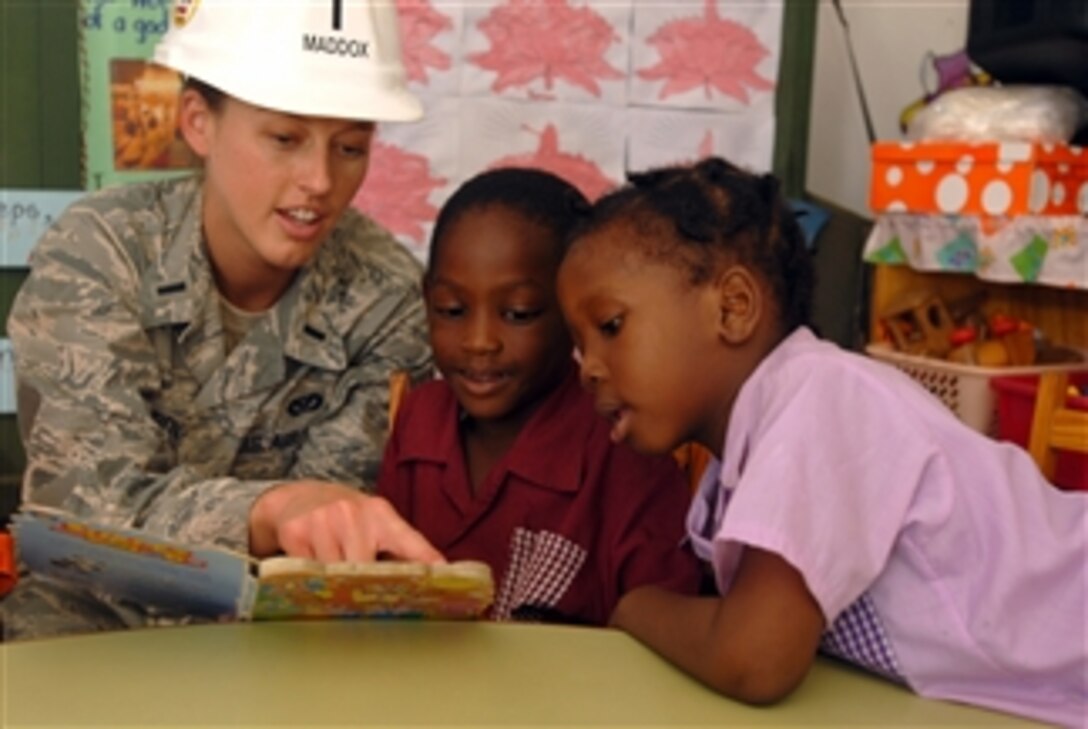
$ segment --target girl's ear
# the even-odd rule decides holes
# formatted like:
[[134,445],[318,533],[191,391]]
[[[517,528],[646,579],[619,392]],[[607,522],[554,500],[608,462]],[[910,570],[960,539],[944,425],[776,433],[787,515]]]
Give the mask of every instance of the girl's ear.
[[747,267],[737,265],[732,265],[722,272],[717,279],[716,288],[719,311],[719,336],[726,343],[736,345],[745,343],[756,330],[764,311],[763,291],[758,281]]
[[184,89],[180,98],[178,116],[178,126],[187,144],[197,156],[204,158],[208,155],[211,145],[214,122],[214,112],[200,93],[193,89]]

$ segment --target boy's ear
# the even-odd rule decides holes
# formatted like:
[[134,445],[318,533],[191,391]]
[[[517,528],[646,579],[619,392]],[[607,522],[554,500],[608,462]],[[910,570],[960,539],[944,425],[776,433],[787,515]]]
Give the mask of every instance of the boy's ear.
[[206,157],[211,147],[214,110],[210,108],[202,95],[194,89],[185,89],[181,94],[178,111],[178,126],[186,142],[195,154],[202,158]]
[[735,265],[729,267],[719,275],[716,285],[719,313],[719,337],[728,344],[740,345],[747,341],[756,330],[764,311],[763,290],[749,269],[743,266]]

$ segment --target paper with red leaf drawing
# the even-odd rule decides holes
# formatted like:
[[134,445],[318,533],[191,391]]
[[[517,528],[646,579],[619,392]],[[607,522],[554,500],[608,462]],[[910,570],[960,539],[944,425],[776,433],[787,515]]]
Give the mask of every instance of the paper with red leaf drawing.
[[556,125],[548,123],[540,133],[540,139],[537,147],[530,152],[522,154],[515,154],[500,158],[491,165],[495,168],[510,167],[532,167],[549,171],[569,181],[590,199],[597,199],[615,185],[615,181],[607,177],[591,159],[571,149],[563,149]]
[[630,169],[640,170],[680,162],[690,162],[713,155],[723,156],[739,165],[756,170],[767,170],[771,164],[768,155],[774,144],[774,126],[767,121],[773,113],[773,98],[759,103],[766,108],[765,115],[731,114],[726,112],[639,108],[631,109],[628,116],[627,163]]
[[[354,206],[387,228],[420,260],[425,260],[431,229],[440,205],[451,193],[462,179],[463,166],[460,159],[461,109],[464,102],[458,97],[424,96],[425,114],[420,121],[409,124],[379,125],[374,142],[375,147],[367,177],[353,200]],[[407,167],[398,166],[402,158],[410,161]]]
[[502,166],[527,166],[545,169],[567,179],[592,200],[623,180],[624,120],[615,110],[597,105],[561,104],[538,105],[493,100],[466,104],[461,111],[464,121],[480,132],[475,144],[465,144],[462,153],[462,164],[471,169],[486,169]]
[[635,14],[635,42],[632,48],[631,101],[635,103],[653,103],[690,108],[739,109],[750,105],[761,97],[773,96],[778,58],[782,3],[755,3],[729,4],[716,0],[705,0],[698,12],[690,5],[655,3]]
[[355,203],[391,230],[422,260],[437,210],[460,183],[483,170],[504,164],[539,166],[566,177],[592,198],[624,180],[625,171],[689,161],[714,153],[761,172],[771,167],[774,135],[774,91],[777,78],[783,5],[782,0],[660,0],[396,0],[401,21],[401,39],[410,86],[424,101],[427,115],[420,123],[381,125],[370,175]]
[[630,7],[627,3],[573,2],[566,0],[510,0],[490,6],[466,6],[466,52],[463,73],[463,89],[466,94],[489,94],[521,99],[623,103],[627,69],[626,40]]
[[426,0],[396,0],[402,56],[409,83],[419,88],[426,88],[431,92],[454,96],[459,94],[460,44],[462,21],[461,3],[433,2]]
[[431,201],[432,193],[446,184],[448,180],[435,175],[427,157],[415,151],[376,139],[372,145],[370,153],[370,183],[362,186],[353,201],[354,206],[378,222],[400,239],[409,241],[411,246],[422,246],[427,234],[426,224],[436,218],[439,208]]

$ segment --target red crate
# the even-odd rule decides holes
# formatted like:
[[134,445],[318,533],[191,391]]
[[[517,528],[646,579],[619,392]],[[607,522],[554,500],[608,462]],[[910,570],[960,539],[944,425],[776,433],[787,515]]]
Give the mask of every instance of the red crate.
[[17,571],[13,539],[7,531],[0,530],[0,597],[4,596],[13,588],[17,578]]
[[[996,377],[991,380],[991,385],[997,396],[997,438],[1015,443],[1026,449],[1029,441],[1036,395],[1038,387],[1038,375],[1022,375],[1020,376]],[[1057,451],[1054,482],[1060,489],[1088,491],[1088,456],[1078,453]],[[1088,386],[1088,372],[1076,372],[1070,374],[1070,383],[1083,393]],[[1088,410],[1088,395],[1067,397],[1067,406],[1079,410]]]

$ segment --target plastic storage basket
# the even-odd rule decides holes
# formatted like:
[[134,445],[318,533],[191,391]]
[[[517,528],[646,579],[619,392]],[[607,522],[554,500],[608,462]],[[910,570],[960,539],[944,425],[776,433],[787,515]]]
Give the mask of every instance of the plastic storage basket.
[[1037,375],[1047,371],[1066,371],[1083,370],[1088,365],[1067,363],[1018,367],[985,367],[966,365],[901,353],[884,344],[869,344],[865,352],[875,359],[894,365],[909,375],[942,401],[963,422],[973,429],[996,438],[998,432],[996,396],[990,382],[997,377],[1024,376]]

